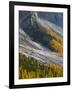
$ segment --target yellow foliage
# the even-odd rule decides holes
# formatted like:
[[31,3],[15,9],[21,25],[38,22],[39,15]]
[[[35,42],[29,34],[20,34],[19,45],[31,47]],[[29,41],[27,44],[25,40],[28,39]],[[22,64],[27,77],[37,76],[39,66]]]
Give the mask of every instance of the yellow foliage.
[[62,74],[63,70],[63,67],[60,66],[56,64],[49,64],[48,66],[53,74],[57,77],[60,75],[61,76],[63,76],[63,72]]
[[51,29],[52,30],[48,30],[47,33],[50,35],[60,43],[63,44],[63,38]]
[[[36,59],[29,57],[27,57],[23,55],[22,55],[18,58],[20,58],[19,61],[19,79],[23,79],[36,78],[43,78],[56,77],[62,77],[63,75],[63,67],[59,65],[55,64],[50,63],[52,64],[48,64],[44,65],[40,64],[39,63]],[[26,65],[26,67],[23,66]],[[25,58],[25,59],[24,60],[24,58]]]
[[60,43],[53,39],[53,40],[50,41],[50,43],[54,51],[59,53],[63,54],[63,47]]

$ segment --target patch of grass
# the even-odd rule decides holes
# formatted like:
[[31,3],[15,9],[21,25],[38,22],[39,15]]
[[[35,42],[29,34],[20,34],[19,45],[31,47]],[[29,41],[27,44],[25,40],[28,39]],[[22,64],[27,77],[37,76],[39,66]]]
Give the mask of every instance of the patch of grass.
[[63,67],[56,64],[49,64],[45,65],[41,64],[35,59],[31,57],[27,57],[24,55],[20,53],[19,54],[19,79],[23,79],[36,78],[43,78],[56,77],[62,77],[63,75]]

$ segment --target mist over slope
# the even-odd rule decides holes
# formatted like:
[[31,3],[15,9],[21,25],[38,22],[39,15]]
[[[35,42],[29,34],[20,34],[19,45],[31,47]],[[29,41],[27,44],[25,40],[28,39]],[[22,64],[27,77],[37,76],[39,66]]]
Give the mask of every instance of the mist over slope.
[[[19,51],[27,56],[30,56],[35,58],[41,63],[47,64],[50,63],[55,63],[61,65],[63,64],[63,57],[58,55],[54,53],[53,53],[55,49],[55,47],[51,45],[51,41],[54,40],[55,40],[55,42],[59,45],[56,47],[60,47],[61,49],[62,45],[62,38],[63,34],[62,27],[58,22],[58,25],[56,25],[56,23],[52,23],[54,22],[54,19],[53,21],[51,21],[51,22],[41,17],[43,17],[43,13],[41,16],[41,13],[35,12],[21,12],[20,10],[19,19]],[[53,18],[54,16],[57,20],[56,15],[54,15],[53,14]],[[57,21],[55,19],[55,21],[55,22]],[[61,14],[60,17],[61,19]],[[59,51],[60,53],[60,50]]]
[[[48,21],[55,24],[60,27],[62,28],[63,26],[63,13],[59,13],[55,12],[57,13],[51,12],[36,12],[39,17]],[[22,12],[24,11],[19,11],[19,15],[20,21],[21,21],[28,16],[32,17],[30,16],[32,15],[31,11],[26,11]]]

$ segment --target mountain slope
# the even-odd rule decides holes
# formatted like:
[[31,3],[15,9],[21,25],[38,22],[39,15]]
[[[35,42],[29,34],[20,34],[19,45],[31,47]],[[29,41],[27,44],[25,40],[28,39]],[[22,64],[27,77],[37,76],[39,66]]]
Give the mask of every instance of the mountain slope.
[[[40,63],[45,63],[43,64],[52,63],[56,63],[60,65],[62,65],[63,61],[62,60],[63,58],[58,56],[53,53],[48,49],[47,49],[39,44],[33,41],[24,33],[23,32],[21,29],[20,31],[19,35],[20,33],[20,38],[19,51],[27,56],[30,56],[36,58],[38,60],[39,60]],[[21,33],[22,33],[22,34],[21,35]],[[23,36],[23,37],[22,38],[22,36]]]
[[26,55],[28,58],[28,56],[32,57],[36,59],[41,63],[43,64],[54,63],[61,65],[63,65],[63,56],[62,58],[63,48],[62,32],[61,28],[50,22],[40,18],[36,12],[30,12],[32,13],[28,13],[25,18],[25,15],[22,20],[22,22],[20,19],[20,23],[19,36],[19,49],[20,53],[22,53]]

